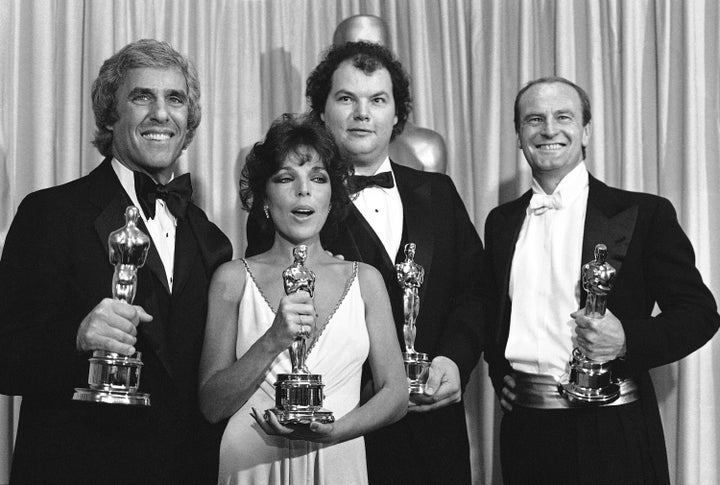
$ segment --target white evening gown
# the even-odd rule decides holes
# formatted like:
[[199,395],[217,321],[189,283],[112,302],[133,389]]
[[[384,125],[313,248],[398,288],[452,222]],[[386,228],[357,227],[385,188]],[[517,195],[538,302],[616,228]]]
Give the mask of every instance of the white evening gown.
[[[367,474],[364,441],[362,437],[334,445],[326,445],[305,441],[293,440],[265,434],[250,415],[252,407],[262,412],[275,406],[275,384],[278,374],[291,372],[289,350],[277,356],[257,390],[239,411],[230,418],[221,441],[219,472],[219,483],[244,485],[263,484],[293,485],[306,484],[342,485],[367,484]],[[357,263],[354,263],[353,272],[346,284],[344,292],[322,333],[307,357],[306,364],[312,373],[321,374],[324,385],[324,408],[333,412],[336,421],[359,405],[362,366],[369,353],[369,338],[364,318],[365,312],[357,276]],[[246,262],[247,281],[239,308],[236,354],[239,358],[271,325],[275,316],[274,310],[258,288]]]

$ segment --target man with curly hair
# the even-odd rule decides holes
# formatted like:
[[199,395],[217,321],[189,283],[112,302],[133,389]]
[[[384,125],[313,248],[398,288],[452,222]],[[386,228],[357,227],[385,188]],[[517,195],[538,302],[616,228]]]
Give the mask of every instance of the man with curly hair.
[[[412,107],[408,78],[401,65],[387,48],[375,43],[350,42],[331,47],[307,80],[307,93],[313,117],[325,125],[339,146],[341,154],[352,162],[356,176],[349,181],[355,194],[347,216],[338,226],[325,228],[322,237],[325,248],[348,259],[372,264],[382,273],[391,300],[398,338],[403,343],[403,290],[397,283],[394,264],[404,260],[404,245],[413,241],[417,247],[415,261],[425,268],[425,280],[420,290],[420,308],[417,320],[416,348],[431,357],[430,373],[425,393],[410,395],[407,416],[396,423],[365,436],[370,484],[400,484],[409,483],[440,484],[470,483],[469,449],[462,395],[470,374],[478,361],[482,346],[482,307],[479,279],[483,264],[483,246],[452,181],[444,174],[418,171],[390,161],[389,142],[402,131]],[[270,241],[256,230],[258,222],[251,218],[248,227],[248,255],[262,251]],[[366,371],[365,392],[372,393],[372,376]]]
[[[217,437],[200,415],[197,402],[198,366],[206,317],[208,285],[216,267],[231,258],[232,248],[227,238],[189,198],[192,192],[188,174],[178,175],[178,159],[192,139],[201,117],[199,79],[190,61],[165,42],[143,39],[125,46],[103,64],[91,92],[97,128],[94,144],[106,159],[89,174],[77,180],[30,194],[22,201],[7,236],[0,267],[0,393],[23,396],[10,482],[15,483],[215,483],[217,470]],[[141,351],[143,364],[139,392],[150,394],[150,407],[73,400],[74,389],[88,386],[88,358],[97,350],[129,355]],[[143,210],[139,226],[153,240],[146,262],[138,271],[137,294],[133,304],[110,298],[114,270],[108,258],[108,235],[125,224],[124,212],[131,204]]]
[[[389,146],[389,152],[392,159],[397,162],[421,170],[445,173],[447,166],[447,150],[445,142],[441,134],[431,129],[415,125],[408,120],[400,134],[394,137]],[[381,17],[365,14],[359,14],[348,17],[338,24],[333,36],[333,44],[338,45],[348,42],[366,41],[376,43],[388,47],[390,36],[386,22]]]

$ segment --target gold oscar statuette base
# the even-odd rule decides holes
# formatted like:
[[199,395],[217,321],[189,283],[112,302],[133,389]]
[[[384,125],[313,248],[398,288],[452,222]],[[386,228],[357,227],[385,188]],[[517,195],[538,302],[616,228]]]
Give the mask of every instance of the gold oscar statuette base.
[[279,422],[284,425],[308,425],[313,422],[326,423],[331,423],[335,421],[332,412],[323,408],[323,389],[324,385],[321,380],[321,375],[315,374],[289,373],[291,374],[279,374],[275,385],[276,391],[276,407],[270,410],[277,415]]
[[561,382],[558,386],[560,393],[571,402],[582,404],[605,404],[615,401],[620,395],[620,386],[612,379],[612,362],[593,361],[585,357],[578,349],[574,349],[570,363],[570,372],[569,379],[565,382]]
[[140,375],[142,364],[140,351],[131,356],[127,356],[113,352],[95,351],[90,359],[89,374],[88,380],[89,388],[76,388],[73,396],[73,400],[114,404],[150,406],[150,394],[137,392],[140,381]]

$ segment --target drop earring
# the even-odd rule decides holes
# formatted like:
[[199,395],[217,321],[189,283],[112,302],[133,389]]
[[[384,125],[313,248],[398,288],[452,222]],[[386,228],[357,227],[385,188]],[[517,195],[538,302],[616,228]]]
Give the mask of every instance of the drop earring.
[[266,203],[263,208],[266,219],[270,220],[269,207]]

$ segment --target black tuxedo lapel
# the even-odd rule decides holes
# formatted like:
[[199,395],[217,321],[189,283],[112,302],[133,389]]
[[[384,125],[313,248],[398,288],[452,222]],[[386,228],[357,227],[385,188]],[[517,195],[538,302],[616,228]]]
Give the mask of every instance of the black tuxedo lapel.
[[[501,298],[509,298],[509,285],[511,268],[518,237],[525,219],[532,192],[528,191],[515,201],[503,209],[496,225],[498,229],[494,249],[497,253],[495,273],[503,276],[503,280],[500,282],[503,293]],[[497,336],[498,342],[506,342],[508,337],[510,317],[504,313],[508,307],[504,304],[500,304],[499,308],[501,313],[499,317],[502,325]]]
[[101,210],[100,214],[93,223],[105,251],[109,256],[108,239],[110,233],[124,226],[125,222],[124,216],[126,207],[132,203],[124,190],[111,167],[110,159],[106,159],[99,167],[92,171],[88,177],[89,195],[90,202]]
[[[603,183],[591,176],[584,232],[582,255],[582,265],[593,260],[595,245],[601,243],[606,245],[608,249],[607,261],[616,271],[619,276],[637,220],[639,209],[637,205],[627,205],[618,200],[616,193]],[[581,307],[585,305],[586,296],[585,292],[581,292]]]
[[[92,202],[102,209],[102,213],[95,222],[96,229],[106,251],[108,251],[107,244],[109,234],[125,225],[125,220],[124,216],[127,206],[132,205],[131,200],[122,187],[110,163],[110,159],[106,159],[96,170],[92,172],[90,181]],[[169,294],[169,289],[165,270],[154,243],[152,243],[148,254],[145,265],[158,279]],[[139,227],[145,234],[150,235],[144,221],[140,218]]]
[[[422,266],[425,271],[425,280],[429,279],[432,266],[434,251],[434,236],[432,202],[432,193],[430,180],[422,178],[415,172],[397,164],[391,162],[397,186],[403,205],[403,211],[404,225],[407,237],[403,239],[396,262],[404,261],[404,244],[412,242],[416,244],[415,262]],[[420,289],[421,302],[427,285],[422,285]]]
[[[378,268],[384,268],[388,271],[393,267],[393,263],[385,250],[383,245],[378,236],[367,221],[355,206],[351,203],[344,223],[347,230],[347,238],[340,237],[344,246],[336,249],[337,254],[357,255],[360,261],[373,265]],[[344,254],[343,249],[347,251]]]
[[498,255],[497,259],[501,272],[504,276],[502,283],[502,287],[508,289],[509,285],[511,267],[518,237],[527,213],[527,209],[531,196],[530,190],[505,210],[501,213],[502,217],[498,222],[498,227],[505,229],[498,233],[498,237],[495,249]]
[[176,227],[176,237],[174,263],[173,298],[181,293],[190,276],[190,269],[192,266],[195,258],[198,254],[198,251],[193,232],[190,227],[187,219],[178,219],[178,223]]
[[[111,233],[125,225],[125,211],[128,205],[132,204],[114,172],[110,163],[110,159],[106,159],[100,166],[91,173],[89,178],[91,202],[100,208],[101,212],[94,222],[95,229],[100,239],[110,265],[109,257],[108,238]],[[167,292],[167,281],[164,269],[157,250],[152,244],[143,269],[139,270],[138,281],[138,295],[146,295],[143,306],[146,311],[154,317],[151,322],[145,322],[139,326],[139,332],[144,334],[169,372],[170,367],[167,362],[163,359],[165,342],[165,337],[161,311],[158,305],[157,297],[154,293],[157,286],[150,281],[144,281],[143,276],[157,278]],[[144,222],[140,219],[139,228],[149,235]],[[109,284],[107,295],[111,296],[111,288]]]

